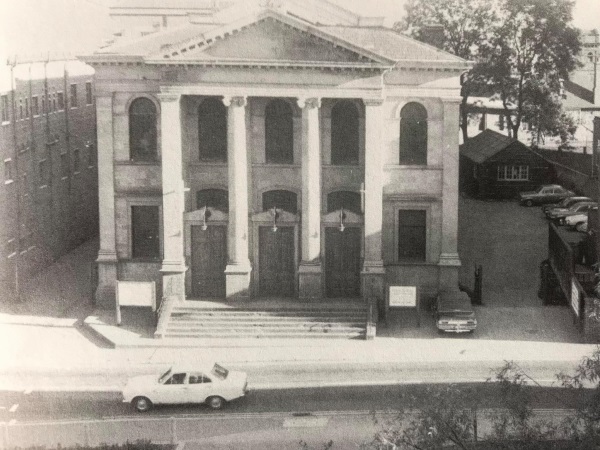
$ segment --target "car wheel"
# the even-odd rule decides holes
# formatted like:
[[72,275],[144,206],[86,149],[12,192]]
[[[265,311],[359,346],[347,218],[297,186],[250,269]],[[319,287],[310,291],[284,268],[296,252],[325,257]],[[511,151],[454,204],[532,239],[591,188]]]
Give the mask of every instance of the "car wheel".
[[585,232],[586,230],[587,232],[586,227],[584,222],[580,222],[575,225],[575,229],[580,232]]
[[145,412],[149,411],[152,407],[153,406],[151,401],[146,397],[141,396],[133,399],[132,402],[133,407],[139,412]]
[[529,199],[530,200],[527,200],[524,202],[525,206],[531,207],[532,205],[533,207],[533,201]]
[[211,408],[216,410],[220,409],[224,406],[225,402],[225,401],[222,397],[218,396],[212,396],[208,398],[207,397],[206,402]]

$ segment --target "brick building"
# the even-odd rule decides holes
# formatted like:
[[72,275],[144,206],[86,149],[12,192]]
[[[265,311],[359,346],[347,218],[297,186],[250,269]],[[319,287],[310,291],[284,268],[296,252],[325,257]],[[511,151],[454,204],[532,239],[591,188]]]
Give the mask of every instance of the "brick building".
[[[146,30],[136,37],[129,29],[110,45],[82,59],[96,70],[100,196],[100,234],[98,302],[106,307],[114,307],[116,280],[156,281],[158,296],[180,302],[203,299],[270,298],[300,298],[325,303],[330,299],[384,297],[384,284],[414,285],[430,296],[442,289],[456,289],[460,262],[457,250],[459,76],[470,67],[466,61],[383,27],[380,19],[359,16],[326,1],[263,2],[241,10],[212,2],[202,10],[195,1],[192,11],[184,15],[186,1],[179,1],[176,8],[152,8],[153,17],[136,2],[120,4],[116,14],[138,24],[146,18]],[[180,25],[168,26],[173,16]]]
[[42,267],[97,234],[97,171],[93,69],[78,61],[51,61],[53,62],[20,64],[3,68],[0,89],[0,149],[3,167],[0,189],[0,202],[3,206],[0,224],[0,247],[1,251],[0,286],[4,301],[16,297],[20,284]]

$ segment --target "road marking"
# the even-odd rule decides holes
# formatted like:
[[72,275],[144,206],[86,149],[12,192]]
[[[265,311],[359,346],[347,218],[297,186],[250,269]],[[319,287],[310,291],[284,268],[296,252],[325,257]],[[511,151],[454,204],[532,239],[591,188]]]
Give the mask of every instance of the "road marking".
[[9,410],[10,413],[15,413],[19,406],[19,404],[13,404]]

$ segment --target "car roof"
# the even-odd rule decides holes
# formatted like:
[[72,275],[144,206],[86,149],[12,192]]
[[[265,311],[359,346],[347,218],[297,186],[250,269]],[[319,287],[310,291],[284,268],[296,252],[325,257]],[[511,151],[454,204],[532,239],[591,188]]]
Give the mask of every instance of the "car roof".
[[173,365],[169,368],[173,373],[190,372],[210,372],[214,366],[215,363],[208,364],[203,362],[202,364],[192,365]]
[[470,299],[466,293],[462,292],[441,292],[438,298],[438,312],[452,312],[456,311],[473,312],[473,307],[472,307]]

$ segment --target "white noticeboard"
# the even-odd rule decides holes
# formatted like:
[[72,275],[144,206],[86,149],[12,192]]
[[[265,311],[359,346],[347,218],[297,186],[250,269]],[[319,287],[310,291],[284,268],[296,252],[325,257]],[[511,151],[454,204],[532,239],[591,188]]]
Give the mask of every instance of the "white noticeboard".
[[121,324],[121,306],[151,307],[152,311],[156,311],[156,295],[155,282],[117,281],[116,294],[116,314],[117,324]]
[[574,281],[572,281],[571,284],[571,306],[577,317],[579,317],[580,313],[580,298],[579,291]]
[[417,286],[389,286],[389,307],[417,307]]

